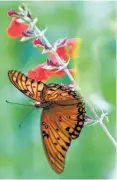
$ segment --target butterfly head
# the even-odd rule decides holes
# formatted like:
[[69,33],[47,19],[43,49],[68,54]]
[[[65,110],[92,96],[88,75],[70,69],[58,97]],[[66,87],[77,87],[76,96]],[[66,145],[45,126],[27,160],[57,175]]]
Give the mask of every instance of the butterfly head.
[[33,105],[33,107],[38,108],[42,107],[40,106],[40,102],[35,102]]

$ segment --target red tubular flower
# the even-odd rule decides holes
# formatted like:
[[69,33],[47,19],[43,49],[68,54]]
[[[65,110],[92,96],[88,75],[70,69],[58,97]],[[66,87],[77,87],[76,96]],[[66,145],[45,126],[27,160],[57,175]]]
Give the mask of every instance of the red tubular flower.
[[56,51],[58,54],[64,61],[68,61],[69,57],[74,58],[78,57],[77,56],[78,47],[80,43],[80,39],[78,38],[75,38],[71,39],[67,39],[65,45],[61,46],[63,47],[58,47]]
[[12,20],[10,24],[7,29],[7,32],[8,36],[13,37],[11,38],[15,38],[22,37],[22,32],[24,32],[28,29],[29,25],[24,23],[17,22],[17,20],[20,18],[15,17],[13,18],[12,19]]
[[[28,76],[33,79],[38,80],[44,81],[53,76],[62,76],[66,74],[64,70],[65,69],[59,69],[55,67],[55,68],[51,66],[49,66],[45,63],[46,64],[41,64],[36,67],[35,69],[31,70],[28,71]],[[73,69],[71,69],[69,70],[72,75],[74,75],[74,73],[75,73]]]
[[36,48],[38,46],[42,48],[47,48],[45,47],[46,45],[42,42],[41,38],[37,38],[33,40],[32,41],[33,44]]
[[[79,38],[75,38],[73,39],[67,39],[64,45],[57,48],[56,51],[60,58],[67,62],[68,61],[70,57],[75,59],[76,57],[77,59],[78,54],[78,50],[80,42],[80,39]],[[53,61],[53,64],[57,66],[61,65],[56,58],[56,57],[53,53],[49,52],[48,51],[49,56],[48,61],[51,60],[52,63]]]

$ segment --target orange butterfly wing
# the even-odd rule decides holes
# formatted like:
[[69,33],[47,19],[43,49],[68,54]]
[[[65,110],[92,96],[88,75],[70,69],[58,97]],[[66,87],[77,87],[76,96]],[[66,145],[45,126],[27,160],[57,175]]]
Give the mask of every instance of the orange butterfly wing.
[[53,169],[58,173],[62,173],[64,169],[65,159],[66,153],[70,145],[72,139],[74,139],[78,137],[83,126],[84,122],[84,118],[85,114],[84,105],[83,103],[79,103],[74,105],[70,105],[64,106],[58,105],[48,110],[43,110],[41,120],[42,126],[41,124],[42,136],[43,142],[46,154],[48,158],[50,164]]
[[34,100],[39,101],[39,102],[43,100],[44,95],[43,93],[45,92],[46,86],[43,82],[39,81],[33,80],[27,77],[27,76],[20,72],[15,70],[12,70],[8,72],[8,75],[10,80],[15,87],[27,96],[33,99]]
[[65,162],[65,156],[72,139],[74,139],[78,137],[83,126],[85,117],[85,107],[83,102],[81,96],[74,91],[71,91],[71,90],[57,84],[53,84],[45,85],[43,82],[30,79],[22,73],[14,70],[8,72],[9,78],[13,85],[19,90],[27,96],[35,100],[40,102],[47,101],[47,103],[52,102],[53,106],[53,107],[46,110],[45,109],[43,110],[41,119],[42,123],[41,128],[42,126],[42,134],[44,146],[47,156],[51,166],[57,173],[61,173],[63,171]]
[[80,97],[77,93],[76,95],[76,92],[71,90],[68,88],[66,88],[58,84],[52,83],[54,84],[49,84],[48,83],[46,92],[45,96],[45,100],[48,101],[57,101],[59,102],[64,101],[65,103],[65,100],[67,104],[68,100],[77,100],[81,99],[81,95]]
[[[59,124],[58,126],[57,120],[58,122],[58,117],[54,114],[53,118],[51,112],[52,111],[43,110],[42,115],[42,122],[41,120],[42,126],[41,124],[42,132],[42,136],[44,148],[49,162],[54,171],[56,171],[58,173],[62,173],[64,169],[65,159],[66,152],[70,144],[71,140],[70,136],[62,127],[61,129]],[[57,118],[54,118],[55,117]]]

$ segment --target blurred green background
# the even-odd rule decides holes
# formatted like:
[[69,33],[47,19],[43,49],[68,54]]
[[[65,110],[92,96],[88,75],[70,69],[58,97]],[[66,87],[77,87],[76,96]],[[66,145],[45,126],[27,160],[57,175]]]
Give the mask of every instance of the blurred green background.
[[[20,42],[20,39],[12,39],[6,35],[6,29],[10,22],[11,18],[7,16],[7,10],[12,9],[16,10],[21,2],[9,2],[0,2],[0,59],[1,63],[0,68],[0,145],[0,178],[28,178],[63,179],[111,179],[115,177],[115,166],[116,152],[115,148],[103,130],[99,125],[83,129],[81,133],[80,138],[73,141],[71,146],[67,154],[65,169],[63,174],[59,175],[54,172],[49,165],[43,149],[40,132],[40,118],[41,110],[33,110],[32,114],[27,115],[33,108],[14,105],[12,105],[5,103],[6,100],[23,103],[30,103],[28,97],[26,97],[15,88],[13,86],[10,82],[7,75],[8,70],[16,69],[26,73],[29,69],[33,69],[38,64],[43,62],[48,55],[41,55],[41,51],[33,47],[31,41],[25,42]],[[115,138],[115,127],[116,119],[115,114],[116,84],[115,75],[116,55],[115,32],[116,31],[115,22],[116,17],[115,12],[115,2],[113,1],[92,2],[80,1],[56,2],[52,1],[48,2],[26,2],[30,8],[33,16],[39,18],[38,26],[43,30],[47,25],[48,29],[46,36],[51,43],[60,38],[73,38],[78,37],[82,39],[78,55],[79,56],[77,60],[71,60],[70,66],[76,65],[78,69],[78,74],[76,79],[85,97],[92,98],[93,103],[99,102],[99,107],[102,107],[109,112],[109,123],[105,123],[114,138]],[[48,80],[48,82],[66,83],[70,82],[67,76],[58,77],[54,77]],[[21,128],[17,127],[23,118],[25,120]]]

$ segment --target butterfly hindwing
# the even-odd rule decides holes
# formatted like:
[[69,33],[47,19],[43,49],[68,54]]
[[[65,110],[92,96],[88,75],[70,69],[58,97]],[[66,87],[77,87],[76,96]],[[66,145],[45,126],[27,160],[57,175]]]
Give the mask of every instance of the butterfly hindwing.
[[58,173],[62,173],[64,169],[65,159],[66,154],[67,150],[70,145],[71,141],[70,135],[63,129],[58,126],[58,123],[55,123],[58,121],[58,117],[54,116],[52,116],[51,112],[46,110],[43,110],[42,115],[41,121],[41,125],[42,137],[45,151],[49,162],[52,168]]
[[84,123],[84,115],[85,113],[84,109],[84,105],[83,103],[79,103],[74,105],[64,106],[58,105],[52,108],[48,111],[49,110],[43,110],[42,116],[41,119],[41,123],[42,137],[44,146],[46,153],[47,156],[51,166],[57,173],[62,173],[62,172],[64,168],[66,153],[71,143],[72,138],[73,139],[76,139],[79,135]]
[[[86,113],[85,109],[85,105],[82,98],[79,93],[76,93],[76,92],[62,86],[58,84],[52,83],[54,84],[51,84],[47,85],[47,89],[46,91],[45,98],[47,101],[51,101],[55,103],[56,109],[56,113],[58,113],[58,116],[63,118],[64,116],[64,122],[60,123],[62,124],[62,126],[66,127],[66,129],[71,136],[73,140],[74,139],[78,137],[81,130],[83,126],[85,117],[85,113]],[[55,113],[55,110],[52,111]],[[61,120],[58,121],[61,122]],[[69,114],[70,112],[70,116]],[[61,113],[61,117],[60,115]]]
[[46,86],[43,82],[39,81],[33,80],[29,78],[25,75],[22,73],[15,70],[12,70],[8,72],[8,75],[10,80],[15,87],[27,96],[35,100],[40,102],[41,101],[43,100],[43,94],[45,88],[46,90]]
[[58,114],[59,120],[60,125],[67,131],[72,139],[77,139],[75,138],[79,137],[81,131],[84,124],[85,118],[85,107],[83,102],[79,102],[76,104],[72,105],[62,106],[60,105],[56,107],[56,114]]

